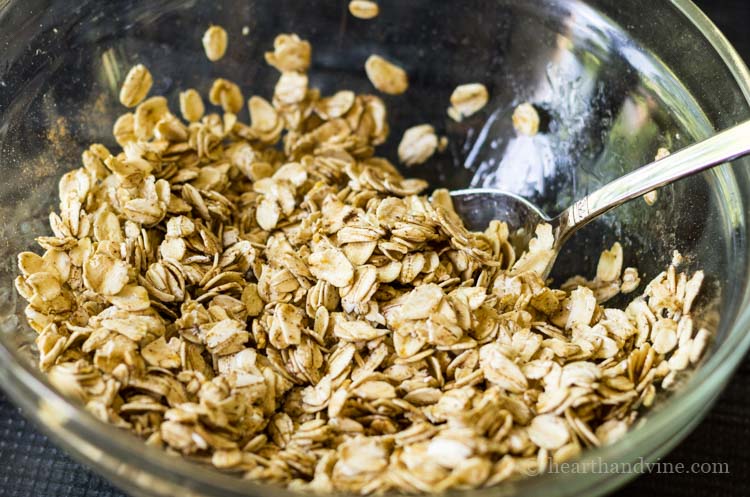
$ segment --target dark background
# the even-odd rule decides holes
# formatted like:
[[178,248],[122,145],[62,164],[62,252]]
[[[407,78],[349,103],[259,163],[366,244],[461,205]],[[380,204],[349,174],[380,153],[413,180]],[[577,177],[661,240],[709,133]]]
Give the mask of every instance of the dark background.
[[[612,495],[617,497],[646,496],[750,496],[750,449],[750,356],[744,361],[714,407],[696,430],[661,461],[675,464],[682,463],[687,467],[694,463],[728,463],[729,474],[644,474]],[[116,490],[101,478],[73,461],[28,423],[0,390],[0,497],[123,497],[122,493]],[[704,10],[737,49],[746,61],[750,61],[750,0],[696,0],[697,4]]]

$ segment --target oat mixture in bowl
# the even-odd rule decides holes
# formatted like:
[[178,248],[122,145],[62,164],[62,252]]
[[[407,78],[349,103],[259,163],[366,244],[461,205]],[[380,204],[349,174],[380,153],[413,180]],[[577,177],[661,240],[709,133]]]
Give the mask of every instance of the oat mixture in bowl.
[[[387,109],[379,96],[342,89],[328,97],[307,85],[312,46],[295,34],[280,34],[264,59],[281,73],[270,102],[257,94],[248,99],[250,124],[237,120],[246,100],[237,84],[222,78],[214,80],[207,99],[224,112],[209,113],[195,88],[180,93],[180,120],[162,96],[147,97],[154,79],[144,64],[131,67],[120,90],[120,103],[135,110],[118,117],[113,132],[122,153],[94,143],[83,154],[83,166],[64,175],[59,184],[60,210],[49,215],[53,235],[36,239],[45,253],[21,252],[16,288],[27,301],[27,321],[38,333],[39,365],[57,388],[82,402],[98,419],[135,432],[147,442],[252,478],[320,492],[436,492],[493,485],[574,458],[586,447],[611,443],[624,435],[642,407],[651,407],[658,387],[670,385],[678,372],[699,361],[711,332],[694,326],[691,312],[704,272],[677,273],[675,261],[622,310],[602,305],[620,292],[633,293],[640,285],[637,268],[624,268],[620,243],[601,254],[594,280],[577,277],[555,290],[540,278],[553,237],[545,224],[517,260],[506,223],[494,220],[484,233],[466,231],[445,189],[423,196],[428,183],[403,177],[375,148],[388,138]],[[441,145],[430,124],[407,129],[397,150],[401,162],[409,167],[426,162]],[[364,65],[373,87],[387,94],[402,94],[409,86],[405,71],[375,54]],[[484,84],[458,86],[451,98],[449,115],[457,121],[480,110],[489,99]],[[217,62],[227,50],[227,31],[213,25],[202,38],[207,58]],[[540,121],[530,103],[521,105],[512,117],[519,132],[535,135]]]
[[[414,104],[424,75],[392,52],[367,49],[358,68],[364,84],[321,83],[316,74],[316,50],[303,34],[284,33],[265,39],[215,23],[193,41],[211,65],[162,97],[165,77],[146,57],[121,72],[116,91],[120,106],[110,132],[82,145],[82,165],[62,175],[48,228],[35,227],[36,248],[19,253],[16,286],[35,336],[39,368],[53,386],[98,419],[132,434],[144,451],[166,452],[253,482],[324,493],[439,492],[455,489],[511,489],[553,465],[627,444],[639,421],[671,399],[658,393],[687,380],[719,328],[708,304],[715,298],[716,260],[697,258],[679,238],[660,240],[659,271],[639,253],[645,249],[625,232],[587,248],[588,276],[542,281],[537,273],[552,240],[543,225],[526,251],[514,246],[501,218],[481,232],[469,232],[454,211],[440,175],[446,161],[473,136],[468,123],[505,126],[514,133],[513,143],[542,149],[563,118],[529,95],[498,115],[491,103],[503,90],[488,79],[463,77],[445,91],[440,110],[448,125]],[[236,81],[222,67],[241,50],[243,35],[266,51],[254,78],[274,80],[268,93]],[[351,2],[348,22],[377,23],[387,10],[371,2]],[[673,196],[669,189],[640,203],[662,217]],[[665,140],[648,150],[679,148],[679,143]],[[467,164],[483,149],[469,150]],[[46,407],[43,419],[57,419]]]

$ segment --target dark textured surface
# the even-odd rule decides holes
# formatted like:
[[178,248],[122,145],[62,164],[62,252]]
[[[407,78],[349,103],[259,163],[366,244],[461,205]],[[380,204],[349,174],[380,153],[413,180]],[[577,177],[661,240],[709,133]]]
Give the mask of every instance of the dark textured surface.
[[[750,443],[750,358],[746,358],[723,394],[705,419],[694,432],[661,461],[674,464],[713,463],[728,463],[729,474],[644,474],[614,494],[619,497],[629,497],[634,495],[674,497],[711,495],[732,496],[750,496],[750,481],[746,477],[750,472],[750,451],[746,450]],[[122,493],[116,490],[101,478],[74,462],[44,436],[38,433],[0,391],[0,497],[123,497]],[[750,3],[745,0],[699,0],[698,4],[715,22],[746,60],[750,60],[750,32],[747,28],[747,21],[750,17]]]
[[74,462],[45,436],[39,433],[20,413],[19,409],[12,405],[5,395],[0,390],[0,496],[5,497],[122,497],[122,493],[116,490],[100,477]]

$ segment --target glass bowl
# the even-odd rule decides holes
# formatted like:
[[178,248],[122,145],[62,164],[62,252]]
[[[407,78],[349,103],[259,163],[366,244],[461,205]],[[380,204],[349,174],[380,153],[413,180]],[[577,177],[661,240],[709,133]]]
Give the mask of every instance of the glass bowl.
[[[118,87],[131,64],[144,62],[156,77],[152,94],[166,94],[174,107],[178,90],[194,86],[204,92],[215,77],[225,76],[240,84],[246,94],[270,95],[277,75],[262,60],[277,33],[295,32],[313,43],[311,82],[326,94],[341,88],[372,92],[362,66],[370,53],[379,53],[404,66],[412,84],[404,96],[386,98],[393,133],[383,152],[391,158],[403,129],[426,121],[450,138],[449,152],[407,172],[446,187],[500,186],[526,196],[553,214],[597,186],[653,159],[660,145],[673,150],[750,117],[750,74],[716,27],[691,2],[545,0],[380,1],[381,16],[368,22],[350,17],[344,0],[208,1],[187,0],[117,1],[9,0],[0,5],[0,162],[4,179],[0,184],[2,263],[0,291],[0,379],[5,390],[43,430],[78,459],[99,471],[121,488],[135,496],[213,496],[280,495],[291,493],[229,476],[148,447],[133,436],[103,424],[53,389],[34,365],[33,333],[24,321],[22,301],[13,288],[16,252],[32,249],[34,235],[47,232],[47,215],[56,203],[56,182],[64,172],[80,165],[80,153],[93,141],[112,145],[111,126],[122,110],[117,100]],[[628,435],[613,445],[584,452],[580,462],[622,463],[658,459],[701,420],[749,346],[748,220],[750,160],[739,160],[661,190],[655,206],[638,200],[615,210],[576,235],[557,264],[556,281],[576,273],[593,274],[598,253],[618,238],[624,243],[627,265],[636,265],[648,281],[670,262],[674,248],[682,252],[687,270],[704,269],[708,277],[700,303],[702,321],[716,332],[703,363],[670,393],[663,394]],[[594,471],[581,474],[554,473],[477,491],[473,495],[599,495],[631,478],[635,474]],[[455,85],[476,81],[486,84],[492,97],[485,110],[459,124],[448,119],[444,110]],[[534,138],[516,137],[508,123],[515,104],[531,100],[542,112],[542,132]],[[228,54],[220,63],[210,64],[203,54],[199,39],[209,24],[221,24],[231,33]]]

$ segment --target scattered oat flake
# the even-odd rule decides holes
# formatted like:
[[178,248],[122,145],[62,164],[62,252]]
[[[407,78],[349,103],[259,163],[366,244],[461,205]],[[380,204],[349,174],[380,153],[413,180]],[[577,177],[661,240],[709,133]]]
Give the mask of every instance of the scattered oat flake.
[[396,95],[404,93],[408,87],[408,77],[406,72],[401,68],[390,62],[378,55],[371,55],[367,60],[365,64],[366,73],[369,79],[375,88],[385,93],[392,95]]
[[540,121],[539,115],[535,107],[530,103],[526,102],[517,106],[514,110],[512,117],[513,126],[517,133],[528,136],[532,136],[536,135],[539,129]]
[[398,154],[400,162],[407,166],[412,166],[424,163],[434,154],[438,147],[439,142],[433,126],[426,124],[412,127],[406,130],[398,147]]
[[225,55],[228,43],[228,36],[226,31],[220,26],[215,25],[208,28],[204,34],[202,40],[204,50],[208,59],[213,62],[220,60]]
[[180,110],[184,119],[189,122],[197,122],[203,117],[205,110],[204,104],[201,95],[194,89],[189,89],[179,94]]
[[486,87],[480,83],[471,83],[462,85],[455,88],[450,98],[451,106],[448,113],[455,121],[460,121],[464,118],[474,114],[483,108],[487,103],[489,99],[489,94]]
[[220,78],[214,81],[209,93],[209,100],[211,104],[221,106],[225,112],[229,112],[236,114],[241,110],[244,104],[244,98],[238,85],[223,78]]
[[[658,199],[658,190],[653,190],[643,195],[643,198],[647,205],[651,206],[655,204]],[[670,150],[664,147],[659,147],[654,159],[656,161],[660,160],[670,155]]]
[[276,37],[274,41],[274,51],[265,53],[265,59],[268,64],[271,65],[283,73],[290,72],[304,72],[308,69],[311,59],[311,46],[309,42],[301,39],[297,34],[281,34]]
[[442,153],[446,150],[447,150],[449,143],[449,139],[445,136],[441,136],[438,141],[438,146],[437,148],[438,152]]
[[379,14],[379,7],[376,2],[367,0],[351,0],[348,7],[351,14],[355,17],[362,19],[371,19],[375,17]]
[[127,74],[120,91],[119,98],[122,105],[131,108],[136,106],[146,97],[152,86],[153,82],[152,76],[148,69],[143,64],[139,64],[132,67]]
[[662,159],[670,155],[670,150],[664,147],[659,147],[655,156],[654,160],[657,161]]

